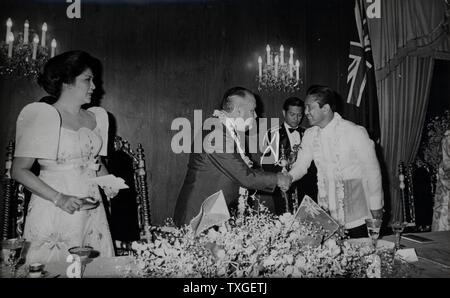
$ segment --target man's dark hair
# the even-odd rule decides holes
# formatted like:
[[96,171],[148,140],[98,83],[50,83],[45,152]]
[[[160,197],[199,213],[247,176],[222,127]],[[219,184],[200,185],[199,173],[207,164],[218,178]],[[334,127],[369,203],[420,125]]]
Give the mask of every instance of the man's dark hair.
[[290,97],[286,99],[283,105],[283,110],[287,112],[289,108],[289,106],[294,106],[301,107],[303,110],[304,112],[305,106],[304,101],[297,97]]
[[234,108],[233,101],[230,99],[234,96],[244,97],[247,95],[255,95],[251,91],[246,88],[237,86],[232,88],[228,89],[223,96],[222,101],[221,107],[223,111],[229,112],[233,111]]
[[321,109],[325,104],[328,104],[333,112],[335,112],[340,99],[340,95],[337,92],[330,88],[326,86],[318,85],[313,85],[308,88],[306,95],[309,96],[313,96],[315,100],[318,104]]

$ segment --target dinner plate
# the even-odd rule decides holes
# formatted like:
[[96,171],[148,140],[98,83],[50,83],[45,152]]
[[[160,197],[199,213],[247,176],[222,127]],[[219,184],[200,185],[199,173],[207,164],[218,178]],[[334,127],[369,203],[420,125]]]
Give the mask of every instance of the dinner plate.
[[44,271],[41,272],[40,276],[31,276],[30,272],[28,272],[28,277],[31,278],[49,278],[57,275],[55,274],[50,274],[50,272],[44,270]]

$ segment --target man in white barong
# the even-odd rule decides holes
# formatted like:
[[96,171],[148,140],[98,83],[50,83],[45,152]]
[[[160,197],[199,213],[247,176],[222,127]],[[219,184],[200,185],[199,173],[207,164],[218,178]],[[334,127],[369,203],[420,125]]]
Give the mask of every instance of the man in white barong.
[[367,231],[364,219],[373,218],[382,219],[384,201],[382,187],[380,167],[376,156],[374,144],[369,137],[365,128],[342,118],[336,111],[337,102],[340,97],[336,92],[325,86],[313,86],[308,89],[305,104],[305,114],[312,127],[306,130],[298,155],[297,160],[289,173],[295,181],[300,179],[306,174],[312,160],[317,167],[318,189],[318,203],[324,209],[341,225],[344,226],[351,238],[367,237]]

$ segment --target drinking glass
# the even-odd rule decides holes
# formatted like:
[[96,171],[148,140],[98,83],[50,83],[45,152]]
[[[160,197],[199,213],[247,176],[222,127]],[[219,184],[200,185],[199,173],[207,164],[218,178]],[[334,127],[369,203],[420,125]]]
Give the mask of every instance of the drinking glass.
[[365,219],[368,232],[369,235],[372,241],[372,243],[375,249],[376,249],[377,245],[377,241],[379,237],[382,220],[380,219]]
[[395,235],[395,248],[396,250],[400,249],[400,246],[401,234],[403,231],[405,227],[405,223],[403,222],[397,221],[391,223],[391,227]]
[[83,276],[85,269],[87,261],[89,258],[93,250],[93,247],[89,246],[76,246],[78,247],[73,247],[68,250],[70,254],[72,254],[76,255],[80,257],[81,267],[81,277]]
[[24,238],[15,238],[11,239],[6,239],[1,241],[1,262],[5,264],[6,266],[10,268],[10,271],[13,277],[15,277],[17,266],[19,262],[22,258],[22,252],[26,242]]

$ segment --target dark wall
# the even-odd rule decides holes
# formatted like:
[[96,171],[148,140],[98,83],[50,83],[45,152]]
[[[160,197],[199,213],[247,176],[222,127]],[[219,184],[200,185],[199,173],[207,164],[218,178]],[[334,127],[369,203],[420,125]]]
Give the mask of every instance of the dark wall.
[[[103,88],[105,93],[100,104],[113,115],[116,121],[118,134],[127,139],[133,144],[142,143],[146,153],[147,167],[151,175],[149,179],[153,219],[154,223],[161,223],[167,216],[172,216],[176,198],[184,178],[188,154],[173,154],[170,146],[172,137],[177,131],[171,131],[172,120],[178,117],[186,117],[193,121],[193,109],[203,109],[203,119],[208,117],[217,106],[224,91],[231,86],[242,85],[256,91],[257,57],[265,55],[265,46],[269,43],[273,47],[282,44],[287,48],[294,47],[296,56],[302,61],[304,86],[296,95],[303,97],[307,86],[314,83],[326,84],[344,93],[346,88],[348,37],[349,25],[353,20],[352,1],[333,0],[249,1],[130,1],[138,4],[127,4],[122,0],[107,4],[97,1],[81,0],[82,10],[82,19],[67,19],[66,13],[67,4],[63,1],[44,1],[2,0],[0,6],[0,20],[3,25],[10,16],[14,22],[13,31],[22,31],[25,19],[30,20],[30,28],[40,31],[43,21],[47,22],[49,28],[47,34],[49,38],[56,38],[59,52],[76,49],[85,50],[100,59],[103,65]],[[26,104],[37,100],[44,95],[35,82],[0,76],[0,156],[5,156],[6,141],[14,137],[15,121],[20,109]],[[260,93],[266,117],[281,117],[281,103],[288,94],[273,93]],[[5,25],[0,32],[1,39],[6,30]]]

